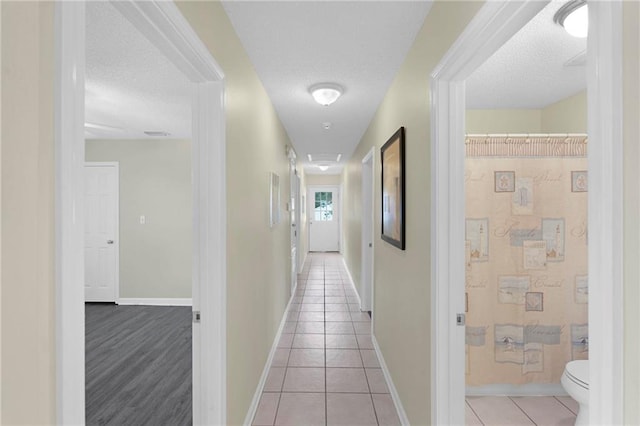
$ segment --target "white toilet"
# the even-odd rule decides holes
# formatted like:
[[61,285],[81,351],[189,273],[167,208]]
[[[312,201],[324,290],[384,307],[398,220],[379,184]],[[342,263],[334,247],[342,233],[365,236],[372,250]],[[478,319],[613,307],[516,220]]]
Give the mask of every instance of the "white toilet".
[[567,363],[561,379],[561,383],[566,392],[580,405],[575,424],[576,426],[589,424],[589,360],[575,360]]

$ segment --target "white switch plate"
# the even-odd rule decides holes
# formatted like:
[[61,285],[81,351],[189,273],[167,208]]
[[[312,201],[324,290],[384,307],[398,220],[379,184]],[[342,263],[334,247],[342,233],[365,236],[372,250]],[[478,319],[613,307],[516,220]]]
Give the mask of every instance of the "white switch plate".
[[143,215],[141,215],[140,218],[140,224],[143,224],[143,226],[146,222],[146,217]]

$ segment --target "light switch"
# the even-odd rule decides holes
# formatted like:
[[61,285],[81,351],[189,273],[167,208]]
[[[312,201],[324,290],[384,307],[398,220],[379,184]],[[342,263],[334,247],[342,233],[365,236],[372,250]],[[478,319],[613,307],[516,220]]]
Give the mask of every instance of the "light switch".
[[140,224],[143,224],[143,226],[146,222],[146,217],[143,215],[141,215],[140,218]]

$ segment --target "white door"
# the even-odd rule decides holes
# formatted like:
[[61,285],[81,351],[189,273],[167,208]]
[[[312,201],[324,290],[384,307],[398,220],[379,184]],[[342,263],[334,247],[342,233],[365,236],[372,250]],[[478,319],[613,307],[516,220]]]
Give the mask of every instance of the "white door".
[[361,285],[360,293],[361,298],[361,311],[372,311],[373,303],[373,261],[374,209],[373,205],[374,159],[374,152],[372,149],[362,162],[362,256]]
[[118,269],[118,206],[119,190],[118,163],[86,163],[85,168],[85,301],[94,302],[115,302],[117,297]]
[[339,251],[339,191],[337,187],[311,187],[309,193],[309,207],[308,212],[309,218],[309,251],[314,252],[328,252]]

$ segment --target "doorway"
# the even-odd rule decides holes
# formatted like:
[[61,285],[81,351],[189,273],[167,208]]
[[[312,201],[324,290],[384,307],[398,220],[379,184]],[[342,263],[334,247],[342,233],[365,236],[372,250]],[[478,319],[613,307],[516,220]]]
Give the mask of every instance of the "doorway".
[[[432,113],[432,229],[434,233],[432,269],[432,419],[434,424],[464,424],[464,383],[464,269],[459,266],[464,264],[464,148],[462,143],[450,143],[464,140],[465,116],[465,79],[541,9],[546,3],[514,2],[486,3],[431,74]],[[590,303],[589,307],[590,339],[590,422],[594,424],[618,424],[622,422],[622,367],[619,355],[622,351],[622,291],[621,264],[614,259],[622,259],[622,235],[614,212],[622,212],[621,163],[622,159],[621,116],[621,51],[621,3],[595,2],[589,4],[588,76],[589,192],[589,261]]]
[[[193,308],[194,312],[193,335],[193,420],[195,424],[225,424],[226,330],[226,255],[225,158],[224,73],[174,3],[157,1],[143,2],[125,1],[113,3],[126,17],[182,70],[193,85],[192,165],[193,181]],[[56,172],[55,192],[56,196],[56,326],[57,424],[81,424],[85,423],[84,326],[84,164],[85,6],[84,2],[57,2],[55,6],[56,102],[55,134]]]
[[314,186],[308,188],[309,202],[309,252],[336,252],[340,251],[340,195],[339,187],[331,186]]
[[361,233],[362,237],[361,246],[362,254],[361,285],[360,292],[361,310],[371,312],[373,309],[373,285],[374,265],[373,250],[374,232],[374,183],[375,179],[374,174],[374,160],[375,152],[373,147],[362,161],[362,229]]

